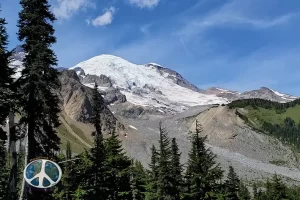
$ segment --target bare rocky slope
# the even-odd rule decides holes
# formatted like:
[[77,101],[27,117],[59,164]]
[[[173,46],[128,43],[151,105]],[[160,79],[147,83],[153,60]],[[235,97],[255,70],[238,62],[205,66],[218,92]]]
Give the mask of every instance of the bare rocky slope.
[[[59,79],[61,85],[61,89],[58,93],[60,98],[61,110],[72,119],[80,122],[89,123],[92,115],[92,89],[83,85],[80,81],[75,71],[70,70],[66,70],[61,72]],[[124,127],[117,120],[108,108],[106,102],[102,98],[103,105],[101,109],[101,115],[100,113],[102,124],[102,128],[104,132],[112,128],[121,129]]]
[[[246,180],[250,181],[256,179],[260,179],[264,177],[268,177],[275,173],[287,178],[290,183],[300,183],[300,172],[298,168],[299,164],[297,160],[299,155],[292,151],[289,147],[282,144],[276,139],[268,136],[264,134],[255,132],[249,127],[235,114],[234,110],[230,110],[227,106],[198,106],[188,110],[178,115],[165,117],[154,115],[141,116],[135,119],[131,119],[120,117],[118,119],[128,126],[128,132],[125,137],[121,136],[126,151],[128,155],[141,161],[146,167],[150,161],[150,149],[152,144],[156,144],[158,137],[158,124],[161,120],[168,130],[169,136],[177,139],[182,155],[182,162],[185,163],[187,161],[190,144],[188,138],[189,132],[194,131],[196,119],[203,125],[204,129],[203,134],[208,136],[207,146],[217,155],[217,160],[226,172],[229,165],[234,166],[239,176]],[[282,164],[282,166],[275,165],[279,160]],[[117,109],[112,108],[113,112],[118,113]]]

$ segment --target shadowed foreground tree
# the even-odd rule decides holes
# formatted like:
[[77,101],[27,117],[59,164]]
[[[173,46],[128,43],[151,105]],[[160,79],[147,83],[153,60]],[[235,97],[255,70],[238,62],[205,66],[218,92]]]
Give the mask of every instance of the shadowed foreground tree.
[[191,149],[189,153],[189,157],[186,174],[186,182],[187,187],[184,195],[184,199],[214,199],[218,195],[220,188],[220,181],[223,176],[223,172],[218,164],[216,164],[215,159],[216,156],[208,149],[205,146],[206,137],[201,137],[200,134],[203,130],[202,126],[196,120],[196,133],[192,135],[192,145]]

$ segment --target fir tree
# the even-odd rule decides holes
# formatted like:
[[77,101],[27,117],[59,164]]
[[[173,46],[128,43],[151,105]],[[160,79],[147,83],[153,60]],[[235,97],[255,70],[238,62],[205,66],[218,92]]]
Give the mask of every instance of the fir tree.
[[227,178],[227,180],[225,181],[227,197],[233,200],[239,200],[238,195],[240,183],[240,181],[232,166],[229,166],[229,172]]
[[160,135],[159,144],[160,152],[159,150],[158,169],[158,174],[157,189],[158,199],[171,199],[171,178],[170,174],[171,168],[171,155],[172,153],[170,145],[170,140],[167,135],[166,130],[166,129],[162,127],[162,123],[160,121],[159,126],[159,131]]
[[[72,162],[66,162],[64,166],[62,167],[63,173],[62,178],[60,183],[61,184],[56,187],[53,195],[55,198],[56,199],[64,199],[69,200],[72,198],[71,194],[73,193],[74,185],[74,179],[73,175],[74,171],[74,163]],[[66,160],[70,160],[72,158],[72,154],[71,145],[69,141],[68,140],[66,147],[66,155],[61,155],[60,160],[62,161]]]
[[90,181],[91,181],[92,194],[89,194],[93,196],[98,196],[107,197],[106,191],[108,190],[105,185],[105,178],[106,172],[105,174],[106,168],[105,164],[106,158],[106,153],[104,143],[103,135],[101,130],[101,126],[100,115],[101,107],[103,104],[101,97],[98,91],[98,87],[96,83],[95,82],[95,86],[93,90],[93,103],[92,107],[93,111],[92,122],[94,126],[95,130],[95,131],[91,134],[95,136],[94,144],[94,148],[91,149],[91,155],[92,167],[90,170],[91,177]]
[[269,188],[268,186],[266,192],[269,197],[269,199],[275,200],[279,200],[286,199],[288,198],[287,193],[287,188],[285,184],[282,181],[277,174],[275,174],[272,179],[272,183],[271,181],[270,186]]
[[242,183],[240,183],[239,188],[238,196],[240,200],[251,200],[251,196],[249,191],[246,186]]
[[159,157],[156,149],[154,145],[153,145],[151,149],[151,163],[149,164],[150,170],[149,172],[148,179],[146,187],[146,192],[145,199],[148,200],[153,200],[157,199],[157,190],[158,172],[158,161]]
[[182,166],[180,162],[180,158],[181,154],[179,151],[179,149],[175,138],[172,139],[171,149],[172,153],[171,158],[171,169],[170,173],[171,181],[171,187],[170,191],[171,193],[172,199],[177,200],[181,199],[180,198],[180,194],[182,189],[183,178],[182,177]]
[[58,71],[52,67],[56,65],[57,60],[54,53],[50,48],[52,44],[56,42],[56,38],[54,36],[54,30],[51,23],[53,23],[55,19],[54,15],[50,12],[50,6],[47,0],[21,0],[20,2],[22,9],[19,15],[18,27],[19,27],[18,37],[20,41],[25,42],[22,46],[26,55],[23,63],[24,67],[21,77],[19,80],[20,90],[21,94],[22,116],[20,121],[28,125],[28,160],[29,160],[38,156],[53,156],[58,152],[60,140],[56,133],[56,129],[59,125],[58,112],[59,114],[59,101],[56,92],[59,88]]
[[256,184],[254,183],[252,188],[253,190],[253,198],[254,200],[258,200],[259,198],[258,193],[258,189]]
[[72,158],[72,150],[71,146],[70,141],[67,141],[66,148],[66,160],[68,160]]
[[130,185],[130,170],[131,162],[129,158],[125,154],[122,147],[121,142],[117,137],[118,137],[113,130],[110,137],[106,139],[105,143],[106,155],[106,161],[105,165],[107,168],[106,172],[107,176],[105,183],[108,188],[108,199],[114,200],[121,199],[130,199],[130,194],[131,190]]
[[131,168],[131,177],[130,181],[131,189],[131,199],[134,200],[144,200],[145,198],[145,185],[147,180],[146,179],[146,174],[145,170],[142,165],[139,161],[134,161]]
[[187,191],[184,195],[185,199],[206,199],[204,198],[210,199],[215,197],[219,191],[219,182],[222,177],[223,173],[219,165],[215,161],[215,156],[210,150],[205,148],[205,143],[206,137],[200,137],[199,135],[203,130],[201,125],[196,122],[196,133],[192,137],[192,147],[189,153],[189,157],[187,169],[186,174],[187,184]]
[[[12,92],[12,88],[13,80],[12,76],[14,72],[9,66],[9,58],[11,54],[7,49],[8,41],[8,37],[5,26],[6,22],[4,18],[0,18],[0,112],[0,125],[4,125],[5,121],[5,120],[9,114],[10,110],[11,112],[13,98],[12,97],[13,93]],[[0,128],[0,140],[5,140],[6,138],[6,134],[0,126]],[[0,12],[1,14],[1,9]]]

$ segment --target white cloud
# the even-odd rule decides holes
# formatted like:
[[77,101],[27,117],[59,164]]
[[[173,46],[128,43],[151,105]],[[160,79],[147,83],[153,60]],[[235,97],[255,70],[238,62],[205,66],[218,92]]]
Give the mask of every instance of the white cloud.
[[250,28],[265,29],[281,25],[287,23],[292,19],[298,16],[300,13],[287,13],[283,15],[270,17],[266,16],[257,15],[256,9],[261,5],[258,0],[254,0],[250,2],[241,0],[233,0],[212,12],[210,12],[206,15],[186,20],[186,25],[183,29],[179,30],[178,34],[192,37],[210,28],[218,26],[231,26],[246,25],[243,27]]
[[133,5],[137,6],[141,8],[152,8],[157,6],[160,0],[129,0],[129,3]]
[[54,5],[53,12],[58,19],[69,19],[72,15],[81,10],[84,9],[91,7],[95,7],[95,4],[90,0],[56,0],[56,4],[55,2]]
[[103,14],[92,20],[87,20],[85,21],[89,24],[91,24],[95,26],[104,26],[112,23],[115,12],[116,14],[116,9],[113,7],[108,8],[110,9],[106,9],[106,10]]

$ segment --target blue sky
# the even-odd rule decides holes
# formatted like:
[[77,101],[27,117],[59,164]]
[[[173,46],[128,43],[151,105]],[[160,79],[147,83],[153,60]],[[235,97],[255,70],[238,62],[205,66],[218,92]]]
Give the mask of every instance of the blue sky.
[[[178,72],[194,84],[203,89],[213,86],[242,91],[254,89],[264,86],[283,92],[300,96],[300,0],[294,0],[190,0],[50,0],[51,8],[58,20],[54,24],[56,31],[57,43],[53,47],[58,57],[60,67],[70,67],[82,61],[103,53],[117,55],[137,64],[155,62]],[[2,8],[1,17],[5,17],[8,23],[7,27],[10,38],[9,48],[14,48],[18,43],[16,35],[17,29],[16,24],[20,8],[18,0],[1,0]]]

